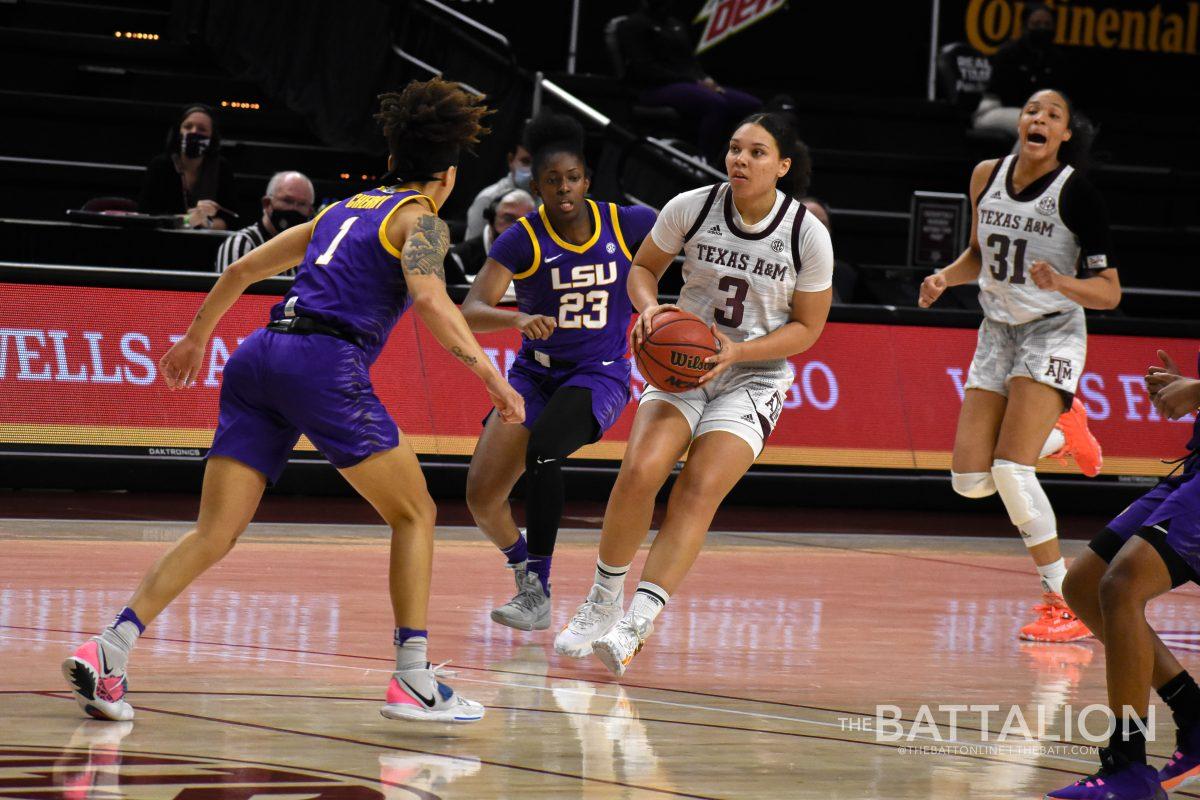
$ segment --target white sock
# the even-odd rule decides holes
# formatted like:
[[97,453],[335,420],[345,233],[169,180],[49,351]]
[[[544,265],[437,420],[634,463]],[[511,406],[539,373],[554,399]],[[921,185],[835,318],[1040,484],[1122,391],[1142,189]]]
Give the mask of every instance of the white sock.
[[669,594],[661,587],[651,582],[640,581],[634,595],[628,612],[629,616],[652,622],[662,610],[669,599]]
[[595,584],[600,586],[610,593],[619,595],[623,589],[625,578],[631,565],[617,566],[608,565],[598,558],[596,563],[595,578]]
[[1059,428],[1055,427],[1051,432],[1043,445],[1039,458],[1044,458],[1062,449],[1065,443],[1065,437],[1063,433]]
[[427,651],[427,636],[416,635],[407,637],[402,644],[395,644],[396,661],[395,663],[397,672],[426,668],[428,664]]
[[104,651],[104,656],[110,671],[117,673],[125,670],[132,650],[138,639],[141,632],[133,622],[128,620],[122,620],[118,618],[116,622],[104,630],[97,638]]
[[1037,566],[1037,570],[1041,580],[1043,591],[1052,592],[1061,596],[1063,580],[1067,574],[1067,570],[1064,559],[1060,557],[1057,561],[1044,565]]

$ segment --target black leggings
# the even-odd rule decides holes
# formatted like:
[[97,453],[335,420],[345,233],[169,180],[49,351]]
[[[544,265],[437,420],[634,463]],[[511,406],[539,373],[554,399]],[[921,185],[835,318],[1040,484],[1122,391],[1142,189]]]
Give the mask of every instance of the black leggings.
[[526,455],[526,483],[525,498],[528,551],[533,556],[550,556],[553,552],[564,507],[564,486],[562,472],[562,460],[583,446],[598,439],[601,432],[592,412],[592,392],[588,388],[569,386],[556,391],[532,427]]

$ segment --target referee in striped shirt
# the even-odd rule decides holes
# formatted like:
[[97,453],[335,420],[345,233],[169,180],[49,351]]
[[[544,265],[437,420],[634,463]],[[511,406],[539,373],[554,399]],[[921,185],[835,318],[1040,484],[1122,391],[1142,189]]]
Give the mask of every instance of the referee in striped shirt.
[[[314,189],[312,182],[301,172],[286,171],[273,174],[267,185],[266,194],[262,199],[263,213],[261,218],[253,224],[238,231],[224,241],[218,251],[215,266],[217,272],[222,272],[235,261],[284,230],[306,222],[313,217]],[[296,270],[292,269],[285,274],[294,275]]]

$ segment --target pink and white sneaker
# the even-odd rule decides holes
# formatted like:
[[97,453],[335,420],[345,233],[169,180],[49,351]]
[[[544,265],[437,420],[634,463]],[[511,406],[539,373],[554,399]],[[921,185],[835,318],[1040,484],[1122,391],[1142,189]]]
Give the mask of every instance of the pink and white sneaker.
[[75,698],[85,713],[96,719],[122,722],[132,720],[134,716],[134,708],[124,700],[127,690],[125,670],[111,670],[105,658],[103,648],[96,636],[82,645],[62,663],[62,673]]
[[381,715],[388,719],[459,723],[477,722],[483,718],[485,710],[482,704],[462,697],[447,685],[437,680],[439,667],[432,667],[427,664],[426,668],[394,672],[388,687],[386,703],[381,709]]

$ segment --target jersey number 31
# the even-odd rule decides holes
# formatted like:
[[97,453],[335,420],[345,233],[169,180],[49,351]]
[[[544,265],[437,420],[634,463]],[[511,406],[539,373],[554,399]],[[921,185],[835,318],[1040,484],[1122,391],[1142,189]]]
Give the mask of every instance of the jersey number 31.
[[987,237],[986,243],[989,248],[993,248],[990,270],[993,278],[997,281],[1005,281],[1009,276],[1009,255],[1010,245],[1013,252],[1012,265],[1011,284],[1025,284],[1025,255],[1027,244],[1027,239],[1019,239],[1011,240],[1003,234],[994,233]]

